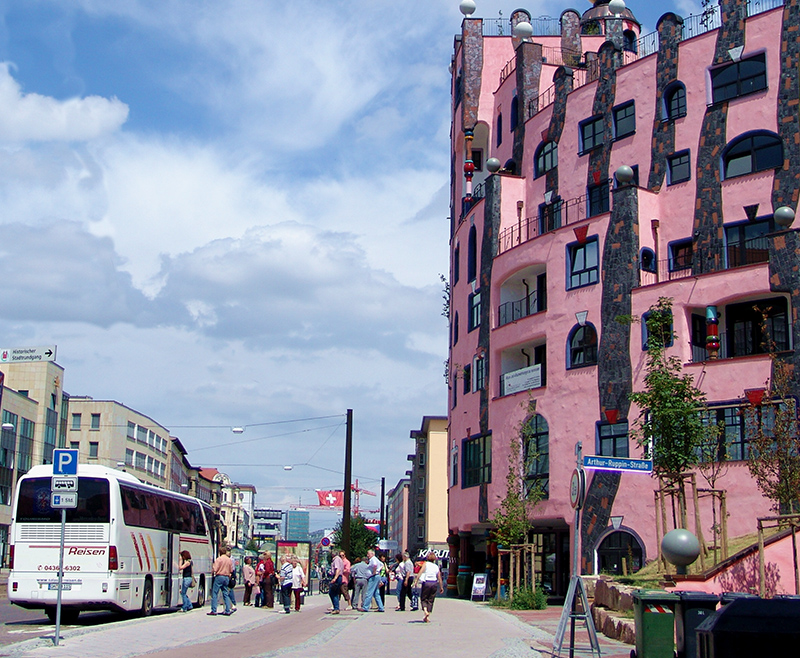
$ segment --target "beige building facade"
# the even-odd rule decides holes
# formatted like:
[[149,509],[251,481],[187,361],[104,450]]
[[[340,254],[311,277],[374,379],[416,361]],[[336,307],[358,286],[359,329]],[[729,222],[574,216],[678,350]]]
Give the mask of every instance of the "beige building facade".
[[408,545],[413,554],[432,548],[439,549],[447,548],[448,526],[448,422],[445,416],[424,416],[420,429],[411,431],[410,435],[415,441],[415,453],[408,458],[412,462],[411,477],[409,487],[409,528]]

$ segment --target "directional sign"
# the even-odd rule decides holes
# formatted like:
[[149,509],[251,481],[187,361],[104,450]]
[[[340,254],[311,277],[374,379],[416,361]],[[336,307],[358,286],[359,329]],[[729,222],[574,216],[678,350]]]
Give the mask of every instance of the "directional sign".
[[78,469],[78,449],[55,449],[53,452],[53,475],[77,475]]
[[619,458],[599,456],[583,456],[583,462],[584,468],[598,470],[620,471],[646,473],[652,473],[654,463],[650,460],[641,460],[625,458]]
[[56,346],[4,348],[0,349],[0,362],[5,363],[16,363],[46,361],[55,361],[56,357]]
[[51,480],[51,491],[60,493],[67,492],[78,492],[78,480],[77,476],[53,476]]
[[78,493],[59,493],[51,492],[51,507],[54,509],[71,509],[77,507],[78,499]]

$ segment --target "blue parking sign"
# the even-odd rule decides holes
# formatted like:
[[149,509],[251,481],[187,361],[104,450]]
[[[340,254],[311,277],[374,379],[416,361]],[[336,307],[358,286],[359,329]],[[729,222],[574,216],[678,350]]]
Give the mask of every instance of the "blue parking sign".
[[77,475],[78,467],[78,449],[55,449],[53,453],[53,475]]

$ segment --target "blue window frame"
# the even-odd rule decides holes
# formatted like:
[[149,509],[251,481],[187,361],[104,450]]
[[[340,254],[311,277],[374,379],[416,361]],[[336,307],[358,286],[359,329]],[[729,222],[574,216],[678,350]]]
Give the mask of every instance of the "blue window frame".
[[569,335],[568,341],[567,368],[570,369],[593,365],[597,365],[598,349],[598,339],[595,327],[589,323],[582,326],[580,325],[574,326]]
[[603,116],[596,116],[579,123],[580,149],[580,153],[583,154],[587,153],[593,149],[602,145],[604,141],[605,122]]
[[597,425],[597,454],[604,456],[624,458],[629,458],[629,447],[628,424],[627,420],[611,424],[604,424],[602,423]]
[[569,290],[597,283],[599,279],[599,242],[596,235],[580,243],[574,243],[567,245],[567,263],[568,267],[567,288]]

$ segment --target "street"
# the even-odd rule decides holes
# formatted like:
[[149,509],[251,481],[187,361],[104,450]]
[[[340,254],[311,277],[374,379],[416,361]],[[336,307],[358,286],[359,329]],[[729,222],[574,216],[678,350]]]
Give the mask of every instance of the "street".
[[[442,597],[437,598],[430,624],[423,624],[420,612],[395,612],[395,597],[387,597],[386,613],[346,611],[337,616],[325,614],[330,602],[327,596],[308,597],[300,613],[283,614],[279,609],[269,610],[241,606],[233,616],[208,617],[209,606],[184,614],[177,612],[157,614],[150,618],[109,617],[107,623],[80,624],[63,628],[59,647],[53,647],[53,627],[39,624],[44,619],[4,622],[4,629],[45,631],[42,637],[21,641],[19,636],[0,648],[0,655],[16,658],[86,658],[132,658],[143,655],[176,658],[239,658],[280,656],[284,658],[316,658],[321,655],[345,656],[349,658],[406,657],[411,653],[424,655],[428,658],[459,656],[475,658],[505,658],[551,656],[552,637],[560,612],[559,608],[513,614],[484,604]],[[628,658],[631,647],[601,638],[603,657],[608,658]],[[578,637],[576,656],[589,656],[588,643],[584,631]]]

